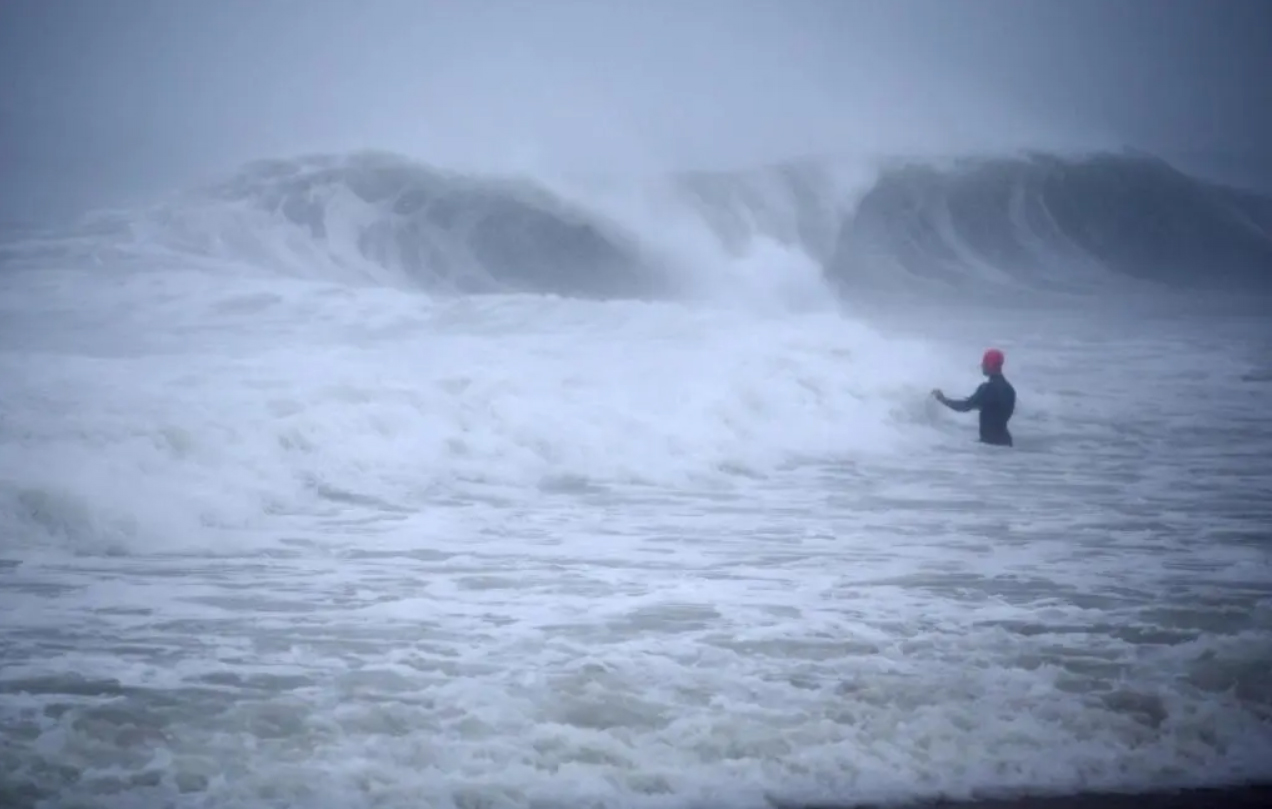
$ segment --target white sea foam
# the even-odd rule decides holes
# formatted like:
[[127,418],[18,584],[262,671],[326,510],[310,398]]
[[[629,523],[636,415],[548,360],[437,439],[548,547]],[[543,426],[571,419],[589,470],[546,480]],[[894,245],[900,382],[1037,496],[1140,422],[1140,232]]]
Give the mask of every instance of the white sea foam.
[[[1219,781],[1272,774],[1272,694],[1263,675],[1272,656],[1270,430],[1260,408],[1270,333],[1261,319],[1108,315],[1112,307],[1014,313],[914,305],[877,322],[811,301],[821,282],[800,252],[776,236],[733,251],[714,248],[689,224],[662,242],[677,259],[701,267],[694,301],[583,301],[537,295],[438,297],[316,272],[305,278],[208,252],[188,258],[141,243],[89,264],[81,247],[7,268],[0,282],[0,645],[0,796],[14,804],[81,799],[103,806],[762,806],[766,796],[788,801]],[[1012,452],[975,445],[975,420],[935,406],[927,390],[970,393],[981,348],[1001,345],[1021,397]]]

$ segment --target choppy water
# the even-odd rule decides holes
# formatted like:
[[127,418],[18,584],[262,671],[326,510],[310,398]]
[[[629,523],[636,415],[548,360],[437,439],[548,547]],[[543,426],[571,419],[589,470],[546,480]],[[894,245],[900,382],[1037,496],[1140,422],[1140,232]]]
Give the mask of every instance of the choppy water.
[[[879,798],[1014,787],[1066,789],[1272,776],[1272,528],[1272,427],[1265,416],[1272,334],[1260,317],[1156,318],[1088,312],[981,317],[950,311],[904,336],[830,312],[767,315],[669,304],[586,303],[527,297],[435,301],[395,291],[175,274],[104,277],[76,272],[5,275],[0,350],[0,650],[0,797],[6,805],[392,807],[762,805],[764,799]],[[1012,452],[977,446],[974,418],[946,412],[926,397],[930,387],[970,393],[981,348],[1000,343],[1021,398]]]

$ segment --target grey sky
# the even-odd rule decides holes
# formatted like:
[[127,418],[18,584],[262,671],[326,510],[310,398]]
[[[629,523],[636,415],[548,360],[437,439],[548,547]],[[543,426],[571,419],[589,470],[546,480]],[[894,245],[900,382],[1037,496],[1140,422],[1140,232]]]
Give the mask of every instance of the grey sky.
[[804,153],[957,152],[1026,145],[1053,148],[1131,144],[1154,150],[1216,152],[1257,162],[1272,140],[1272,3],[1254,0],[950,0],[877,2],[774,0],[222,0],[7,0],[0,4],[0,157],[4,162],[7,201],[140,190],[181,183],[259,157],[286,156],[300,151],[386,148],[448,165],[596,170],[742,164]]

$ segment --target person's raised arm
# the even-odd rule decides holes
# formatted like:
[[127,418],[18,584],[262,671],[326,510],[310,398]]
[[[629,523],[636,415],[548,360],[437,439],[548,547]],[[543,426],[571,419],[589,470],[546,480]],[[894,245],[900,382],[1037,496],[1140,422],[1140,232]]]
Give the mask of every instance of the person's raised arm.
[[971,396],[965,399],[948,399],[939,388],[933,391],[933,396],[944,405],[957,412],[966,412],[977,409],[982,406],[987,386],[987,383],[982,383]]

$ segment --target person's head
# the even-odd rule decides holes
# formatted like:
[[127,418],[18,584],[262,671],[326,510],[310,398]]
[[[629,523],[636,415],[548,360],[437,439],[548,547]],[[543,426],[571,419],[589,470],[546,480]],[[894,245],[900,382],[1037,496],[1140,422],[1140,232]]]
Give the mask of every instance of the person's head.
[[997,349],[991,348],[984,352],[981,365],[982,371],[987,376],[1001,373],[1005,359],[1003,352]]

